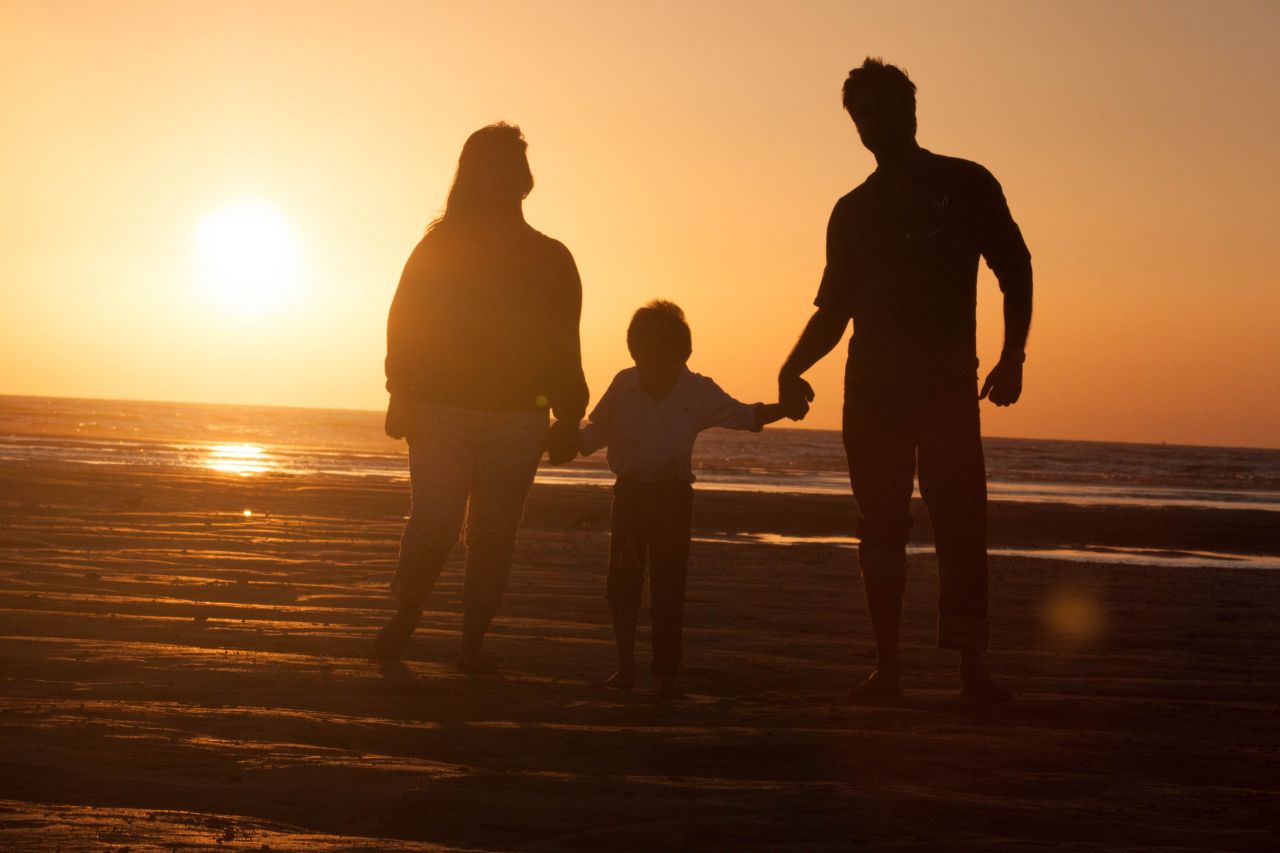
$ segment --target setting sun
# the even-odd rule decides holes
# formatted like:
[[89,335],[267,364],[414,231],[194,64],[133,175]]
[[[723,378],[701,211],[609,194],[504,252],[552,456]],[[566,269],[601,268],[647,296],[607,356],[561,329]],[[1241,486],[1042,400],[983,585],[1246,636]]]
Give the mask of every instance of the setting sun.
[[198,225],[195,234],[195,250],[200,285],[212,301],[237,313],[251,315],[279,305],[297,290],[302,247],[289,221],[276,209],[261,201],[247,200],[224,206],[208,214]]

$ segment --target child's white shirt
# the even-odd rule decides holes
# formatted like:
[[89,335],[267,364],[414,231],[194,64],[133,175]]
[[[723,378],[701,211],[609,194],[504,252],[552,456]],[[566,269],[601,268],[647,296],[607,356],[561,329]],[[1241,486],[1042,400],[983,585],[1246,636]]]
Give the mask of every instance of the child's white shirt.
[[671,389],[661,399],[655,400],[639,387],[637,368],[632,367],[620,371],[590,414],[588,423],[581,431],[584,456],[607,445],[609,467],[615,474],[644,482],[653,482],[672,479],[693,483],[692,452],[697,435],[703,430],[714,427],[759,431],[757,404],[743,403],[722,390],[712,379],[684,368]]

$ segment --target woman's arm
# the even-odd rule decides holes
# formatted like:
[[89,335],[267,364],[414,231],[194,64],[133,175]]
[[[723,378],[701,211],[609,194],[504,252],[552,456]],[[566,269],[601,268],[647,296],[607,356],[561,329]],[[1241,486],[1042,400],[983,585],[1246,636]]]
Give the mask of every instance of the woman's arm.
[[411,396],[417,379],[416,372],[421,360],[419,337],[420,316],[425,296],[426,238],[415,247],[406,263],[390,307],[387,325],[387,350],[384,367],[387,380],[386,387],[393,397]]
[[418,338],[414,333],[423,302],[425,253],[423,240],[415,248],[406,263],[389,311],[387,327],[387,352],[384,362],[387,390],[391,393],[384,426],[387,435],[396,439],[406,438],[412,433],[415,419],[414,403],[417,368],[421,361]]
[[554,303],[550,306],[552,313],[552,327],[549,331],[552,350],[550,403],[557,420],[581,421],[590,397],[582,365],[579,327],[581,314],[582,288],[580,277],[572,255],[566,247],[557,243],[559,258]]

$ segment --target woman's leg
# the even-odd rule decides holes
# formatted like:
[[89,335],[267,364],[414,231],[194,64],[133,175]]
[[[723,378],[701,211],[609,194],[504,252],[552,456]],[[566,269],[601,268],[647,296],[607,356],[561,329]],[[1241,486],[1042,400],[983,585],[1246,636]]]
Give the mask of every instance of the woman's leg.
[[540,411],[529,413],[483,413],[485,425],[480,432],[482,439],[476,450],[470,500],[467,508],[465,538],[467,551],[465,575],[463,639],[459,665],[465,670],[478,666],[480,648],[487,630],[500,604],[508,582],[518,525],[523,513],[524,504],[545,447],[548,415]]
[[402,536],[398,565],[391,587],[399,602],[399,609],[375,640],[374,655],[380,659],[398,659],[408,644],[421,616],[423,606],[458,538],[472,477],[473,453],[465,423],[458,410],[419,404],[415,426],[409,444],[412,503],[411,514]]

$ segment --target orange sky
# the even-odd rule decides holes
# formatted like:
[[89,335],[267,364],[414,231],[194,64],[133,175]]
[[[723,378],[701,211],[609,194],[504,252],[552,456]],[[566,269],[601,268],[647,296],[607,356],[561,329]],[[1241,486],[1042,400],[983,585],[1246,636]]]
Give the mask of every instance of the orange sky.
[[[571,247],[584,278],[583,344],[588,378],[597,394],[627,359],[623,335],[630,311],[652,297],[683,304],[695,330],[693,366],[744,399],[771,398],[777,369],[808,314],[821,271],[824,227],[833,202],[874,168],[838,101],[845,72],[869,53],[903,65],[919,85],[919,141],[931,150],[981,161],[999,177],[1035,257],[1037,300],[1023,401],[1011,410],[984,409],[986,432],[998,435],[1280,446],[1280,291],[1273,285],[1280,265],[1280,170],[1273,159],[1280,136],[1280,3],[914,3],[898,10],[881,3],[510,3],[40,3],[0,1],[0,163],[0,393],[381,408],[385,313],[404,259],[442,203],[463,139],[478,126],[504,118],[524,127],[538,184],[526,207],[530,223]],[[293,286],[256,307],[208,278],[203,237],[214,214],[248,207],[269,211],[292,251]],[[811,373],[819,397],[807,425],[838,427],[843,357],[838,350]],[[1000,347],[999,293],[984,267],[979,308],[980,355],[989,364]]]

